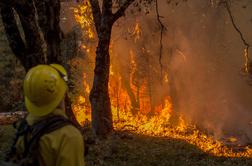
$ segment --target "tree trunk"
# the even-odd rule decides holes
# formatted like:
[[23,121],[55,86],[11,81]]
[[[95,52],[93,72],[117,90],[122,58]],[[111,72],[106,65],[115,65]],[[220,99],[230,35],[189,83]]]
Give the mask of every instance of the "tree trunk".
[[[64,65],[65,62],[61,61],[60,57],[61,53],[60,51],[61,33],[59,22],[60,22],[60,0],[51,0],[47,1],[43,0],[35,0],[33,1],[16,1],[11,4],[6,1],[2,2],[4,6],[1,6],[1,13],[3,22],[9,43],[11,48],[13,52],[27,71],[32,67],[39,64],[50,63],[58,63]],[[76,124],[78,124],[76,119],[72,112],[71,105],[71,100],[66,96],[66,111],[72,121]],[[20,19],[24,33],[24,40],[21,36],[17,25],[17,21],[14,14],[14,8],[17,13]]]
[[111,107],[108,88],[110,62],[109,47],[111,35],[112,25],[111,25],[105,21],[107,20],[104,17],[104,23],[101,25],[100,30],[98,33],[99,39],[98,46],[96,52],[96,64],[94,72],[94,78],[93,85],[92,89],[90,93],[90,99],[92,110],[92,127],[94,131],[94,133],[98,136],[103,136],[107,134],[113,130],[112,118]]
[[60,21],[60,0],[48,0],[50,1],[35,0],[35,5],[37,9],[38,17],[38,21],[44,36],[44,38],[47,44],[47,63],[59,63],[61,62],[60,57],[61,52],[60,49],[61,36]]
[[26,64],[26,48],[25,44],[22,39],[16,22],[14,13],[13,8],[9,7],[2,7],[1,10],[1,14],[2,20],[5,30],[9,45],[11,49],[16,56],[24,67],[26,71],[27,71],[29,67]]
[[27,48],[26,60],[27,64],[28,67],[32,67],[37,65],[38,64],[45,63],[45,56],[46,44],[43,37],[39,26],[38,23],[36,11],[34,4],[31,0],[31,2],[27,1],[27,2],[23,4],[19,4],[15,5],[15,9],[17,12],[19,16],[23,29],[25,36],[25,41]]
[[123,84],[126,89],[126,90],[131,102],[131,108],[132,106],[131,111],[134,116],[135,115],[139,112],[140,108],[140,105],[139,100],[137,100],[135,95],[133,91],[132,90],[131,86],[130,85],[130,80],[128,77],[124,80],[123,78],[122,82],[123,80]]
[[94,21],[99,40],[98,45],[96,52],[96,62],[95,66],[93,86],[90,95],[90,99],[92,111],[92,126],[94,133],[98,136],[105,136],[113,130],[112,116],[111,107],[108,88],[109,77],[110,61],[109,48],[111,36],[112,27],[115,21],[124,15],[125,11],[128,7],[134,0],[128,0],[124,2],[118,10],[114,14],[112,11],[113,4],[112,0],[103,0],[101,9],[98,0],[89,0],[90,4],[91,4]]
[[[37,22],[36,11],[35,7],[32,1],[23,1],[19,3],[15,3],[12,7],[7,5],[1,7],[1,13],[3,22],[6,32],[9,43],[12,50],[17,57],[21,62],[26,70],[26,71],[32,67],[38,64],[45,63],[45,43],[43,38],[39,27]],[[23,28],[25,41],[23,41],[18,29],[13,9],[16,11],[20,19]]]

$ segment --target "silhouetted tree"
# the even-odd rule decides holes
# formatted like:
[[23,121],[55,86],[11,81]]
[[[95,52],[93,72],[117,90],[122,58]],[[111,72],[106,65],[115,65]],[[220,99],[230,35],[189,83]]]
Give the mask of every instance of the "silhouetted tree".
[[95,134],[99,136],[105,135],[113,130],[112,118],[111,107],[108,88],[109,76],[110,61],[109,48],[111,36],[112,28],[113,24],[122,16],[123,16],[125,11],[135,0],[127,0],[119,3],[119,7],[115,13],[112,12],[112,8],[113,4],[112,0],[103,0],[100,7],[99,0],[90,0],[91,5],[94,19],[95,26],[98,38],[98,44],[96,52],[96,61],[94,73],[94,77],[93,86],[90,95],[90,99],[92,110],[92,126]]
[[[0,3],[1,15],[6,34],[10,47],[14,54],[19,60],[27,72],[30,68],[39,64],[45,64],[56,63],[62,64],[66,63],[60,60],[63,58],[60,58],[61,54],[60,49],[61,37],[62,35],[59,23],[60,23],[60,0],[2,0]],[[73,122],[77,123],[75,118],[71,109],[71,102],[67,95],[66,101],[67,113]],[[20,31],[24,31],[24,37],[22,34]],[[20,20],[21,26],[18,25]]]

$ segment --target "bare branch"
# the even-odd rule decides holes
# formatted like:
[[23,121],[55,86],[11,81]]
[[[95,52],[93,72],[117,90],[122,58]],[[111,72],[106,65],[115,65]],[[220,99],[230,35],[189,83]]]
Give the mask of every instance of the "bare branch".
[[244,36],[241,31],[236,24],[234,20],[234,18],[231,11],[230,7],[227,1],[224,1],[225,7],[227,10],[231,21],[233,26],[235,29],[239,34],[241,39],[246,47],[250,47],[249,43],[245,40]]
[[162,16],[160,16],[159,11],[158,0],[156,0],[156,13],[158,22],[160,26],[160,42],[159,40],[160,44],[160,48],[159,57],[159,61],[161,72],[161,80],[162,78],[162,73],[163,67],[162,62],[163,46],[163,34],[165,30],[165,27],[161,20]]
[[227,0],[224,0],[219,3],[224,4],[225,9],[226,8],[230,18],[232,24],[234,28],[238,33],[239,34],[242,41],[245,46],[245,51],[244,49],[245,55],[245,72],[247,72],[248,74],[249,70],[249,53],[248,55],[250,45],[246,40],[243,34],[239,28],[236,24],[234,20],[234,18],[231,11],[229,3],[228,4]]
[[98,0],[89,0],[92,8],[92,11],[95,25],[97,33],[99,33],[100,26],[101,22],[101,16],[102,18],[101,13],[101,12]]
[[125,14],[125,10],[136,0],[127,0],[118,10],[118,11],[113,14],[113,23],[119,19],[119,18]]

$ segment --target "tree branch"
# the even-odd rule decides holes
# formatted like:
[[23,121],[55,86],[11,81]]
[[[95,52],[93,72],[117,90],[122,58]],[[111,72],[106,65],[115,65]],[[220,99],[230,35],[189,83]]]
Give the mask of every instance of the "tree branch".
[[245,46],[244,54],[245,58],[245,72],[248,73],[250,71],[249,67],[250,67],[249,63],[250,59],[249,58],[249,53],[248,55],[250,45],[246,40],[243,34],[239,28],[236,24],[234,20],[234,18],[231,11],[229,3],[228,4],[227,0],[224,0],[219,3],[225,4],[224,5],[225,9],[226,8],[230,18],[232,24],[234,28],[238,33],[239,34],[242,41]]
[[159,11],[158,0],[154,0],[156,1],[155,5],[156,3],[156,14],[158,22],[160,26],[160,42],[159,40],[160,46],[159,57],[159,61],[161,72],[161,78],[162,80],[162,76],[163,66],[162,62],[163,46],[163,34],[165,30],[165,27],[161,20],[162,16],[160,16]]
[[125,14],[125,10],[136,0],[128,0],[117,10],[118,11],[114,13],[113,16],[112,22],[114,23],[116,21]]
[[224,1],[225,6],[227,10],[231,21],[233,26],[238,33],[239,33],[240,37],[243,42],[244,45],[248,47],[250,47],[249,43],[245,40],[244,36],[241,31],[236,24],[234,20],[234,18],[231,11],[230,7],[227,1]]
[[97,0],[89,0],[91,5],[93,16],[94,21],[95,25],[95,27],[98,34],[100,30],[101,19],[102,15],[101,17],[101,12],[99,4],[99,1]]

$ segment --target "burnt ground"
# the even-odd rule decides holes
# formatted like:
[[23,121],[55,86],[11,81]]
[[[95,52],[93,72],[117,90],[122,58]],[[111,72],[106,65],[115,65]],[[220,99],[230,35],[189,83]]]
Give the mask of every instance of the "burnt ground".
[[[179,140],[167,137],[153,137],[141,135],[137,135],[129,132],[115,132],[105,139],[101,140],[95,140],[92,136],[90,131],[86,131],[84,136],[86,141],[85,143],[89,149],[86,157],[85,158],[87,166],[143,166],[141,165],[150,166],[181,166],[205,166],[203,165],[212,166],[246,166],[252,165],[252,158],[238,158],[216,157],[203,152],[200,149],[193,145],[189,144],[183,140]],[[3,156],[6,150],[9,147],[11,138],[15,132],[11,126],[0,126],[0,159],[3,159]]]

